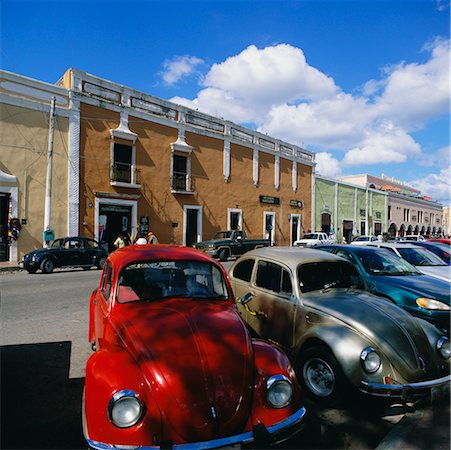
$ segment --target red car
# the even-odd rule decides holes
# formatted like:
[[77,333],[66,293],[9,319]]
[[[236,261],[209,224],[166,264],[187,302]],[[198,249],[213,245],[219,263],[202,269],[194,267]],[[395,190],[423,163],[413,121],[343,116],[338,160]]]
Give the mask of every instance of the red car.
[[430,238],[426,240],[432,242],[438,242],[446,244],[451,245],[451,239],[449,238]]
[[255,443],[264,448],[292,436],[304,427],[306,411],[302,405],[297,381],[286,355],[266,342],[252,338],[236,310],[233,294],[224,268],[209,256],[192,248],[167,245],[140,245],[119,249],[110,254],[104,267],[98,289],[91,294],[89,338],[95,351],[87,361],[83,409],[84,435],[90,447],[100,449],[133,446],[151,448],[210,449]]

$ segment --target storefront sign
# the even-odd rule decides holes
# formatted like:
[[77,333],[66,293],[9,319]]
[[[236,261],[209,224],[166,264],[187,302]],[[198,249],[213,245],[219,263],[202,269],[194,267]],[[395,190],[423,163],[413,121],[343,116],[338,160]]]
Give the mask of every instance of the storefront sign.
[[279,205],[280,203],[280,198],[276,197],[266,196],[260,196],[259,199],[260,199],[260,203],[270,204]]
[[290,200],[289,204],[292,208],[293,207],[301,209],[304,206],[302,201],[294,200]]

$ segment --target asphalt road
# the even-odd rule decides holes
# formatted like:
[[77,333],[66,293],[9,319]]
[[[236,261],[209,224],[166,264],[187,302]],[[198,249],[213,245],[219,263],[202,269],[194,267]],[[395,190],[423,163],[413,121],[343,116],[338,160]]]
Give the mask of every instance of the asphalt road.
[[[87,340],[89,295],[98,283],[101,272],[93,269],[88,271],[78,270],[56,271],[49,275],[38,274],[30,275],[26,272],[0,273],[1,326],[0,331],[1,360],[1,449],[24,448],[40,449],[49,448],[86,448],[81,429],[81,399],[84,381],[85,362],[91,353]],[[303,437],[290,445],[295,448],[342,449],[374,449],[393,428],[403,415],[381,417],[373,412],[372,407],[368,402],[356,402],[352,409],[344,410],[323,409],[307,404],[313,412],[321,429],[321,436]]]

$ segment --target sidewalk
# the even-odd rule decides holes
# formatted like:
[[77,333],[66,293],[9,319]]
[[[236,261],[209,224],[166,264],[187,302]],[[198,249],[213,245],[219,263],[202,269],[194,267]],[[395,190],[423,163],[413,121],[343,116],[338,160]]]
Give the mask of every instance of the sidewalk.
[[19,267],[18,262],[1,261],[0,264],[0,272],[10,271],[14,271],[21,270]]

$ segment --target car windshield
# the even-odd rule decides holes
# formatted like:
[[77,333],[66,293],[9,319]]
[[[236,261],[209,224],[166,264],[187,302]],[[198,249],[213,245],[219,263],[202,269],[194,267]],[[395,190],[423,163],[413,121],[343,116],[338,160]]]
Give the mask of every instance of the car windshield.
[[437,256],[428,250],[423,248],[398,248],[399,252],[403,258],[413,265],[418,266],[446,266],[446,263]]
[[363,288],[361,280],[356,270],[351,263],[341,261],[326,261],[322,262],[316,262],[303,264],[298,267],[298,275],[300,290],[304,293],[323,289],[334,288],[354,288],[361,289]]
[[64,241],[62,239],[58,239],[56,240],[52,243],[51,247],[56,248],[60,247],[62,246]]
[[126,303],[136,301],[147,301],[156,300],[168,297],[178,297],[202,299],[224,299],[228,298],[226,283],[219,269],[210,263],[194,261],[153,261],[151,262],[141,262],[129,265],[121,271],[118,282],[117,291],[117,299],[119,303]]
[[385,275],[396,276],[415,275],[419,275],[418,270],[406,261],[387,250],[381,250],[377,251],[367,250],[358,251],[356,255],[362,264],[366,272],[372,275]]
[[220,231],[215,234],[214,239],[230,239],[231,235],[231,232],[229,231]]

